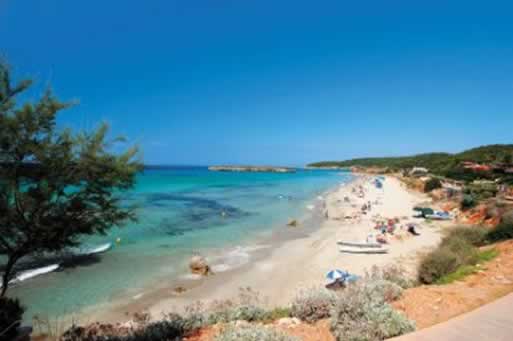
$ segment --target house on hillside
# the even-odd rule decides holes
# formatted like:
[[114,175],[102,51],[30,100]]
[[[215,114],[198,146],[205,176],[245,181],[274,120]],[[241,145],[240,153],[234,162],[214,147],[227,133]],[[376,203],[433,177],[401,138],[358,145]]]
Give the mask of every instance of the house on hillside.
[[462,162],[463,168],[472,170],[473,171],[480,171],[484,172],[489,171],[493,168],[490,165],[482,164],[477,163],[469,161]]
[[418,176],[425,175],[429,172],[427,168],[421,167],[414,167],[409,171],[409,175],[412,176]]

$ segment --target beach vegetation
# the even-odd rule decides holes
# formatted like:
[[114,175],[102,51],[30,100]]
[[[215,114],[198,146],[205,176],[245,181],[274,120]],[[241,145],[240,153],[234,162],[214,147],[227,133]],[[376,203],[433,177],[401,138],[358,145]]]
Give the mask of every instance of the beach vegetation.
[[478,247],[487,243],[489,233],[485,228],[479,227],[458,227],[451,230],[442,240],[438,247],[423,257],[420,264],[418,274],[418,280],[423,283],[430,284],[445,282],[449,280],[446,276],[459,277],[463,276],[475,266],[486,259],[489,253],[480,251]]
[[292,312],[290,307],[277,307],[270,310],[266,311],[266,313],[263,321],[266,322],[278,320],[282,318],[288,318],[292,316]]
[[[309,164],[310,167],[339,167],[344,168],[356,166],[359,167],[374,167],[383,169],[387,169],[391,172],[397,172],[409,170],[415,167],[420,167],[428,169],[431,174],[440,176],[469,183],[475,180],[484,179],[497,180],[501,183],[509,184],[513,183],[513,176],[504,173],[504,166],[508,167],[512,165],[508,161],[513,153],[513,144],[497,144],[477,147],[458,153],[453,154],[447,153],[428,153],[409,156],[395,157],[385,157],[363,158],[352,159],[344,161],[326,161]],[[473,162],[477,164],[494,165],[498,167],[492,167],[488,170],[481,170],[477,171],[464,167],[463,162]]]
[[394,283],[400,287],[404,289],[412,287],[414,285],[414,281],[411,277],[407,272],[405,268],[399,265],[395,264],[390,264],[380,267],[374,265],[368,273],[367,271],[366,277],[371,280],[385,280]]
[[4,297],[0,297],[0,340],[13,340],[17,335],[18,331],[18,327],[20,326],[24,309],[23,307],[17,299],[15,299]]
[[477,205],[477,201],[475,197],[470,194],[464,194],[460,203],[460,207],[462,211],[465,211],[470,209],[476,206]]
[[399,297],[402,290],[399,286],[391,282],[385,281],[372,281],[364,280],[350,285],[342,292],[340,297],[337,301],[331,317],[331,331],[337,340],[383,340],[392,337],[401,335],[415,330],[415,324],[393,308],[389,303]]
[[31,85],[32,81],[24,80],[16,84],[12,84],[9,67],[0,62],[0,256],[3,275],[0,296],[4,296],[21,260],[37,254],[58,252],[65,248],[78,246],[81,236],[104,233],[113,226],[119,226],[128,220],[135,220],[135,209],[121,204],[120,192],[133,187],[136,173],[141,169],[136,146],[114,153],[112,148],[123,139],[108,139],[108,125],[103,125],[91,132],[74,133],[70,130],[59,130],[56,125],[57,115],[71,105],[58,100],[48,89],[38,101],[16,104],[18,100]]
[[503,222],[502,222],[494,228],[489,231],[486,236],[487,241],[491,243],[493,243],[511,239],[513,239],[513,222],[505,221]]
[[307,288],[299,290],[296,295],[291,304],[291,316],[310,323],[329,317],[338,297],[337,293],[331,290],[329,290],[323,287],[314,287],[312,288]]
[[236,326],[229,326],[221,331],[215,338],[215,341],[238,341],[242,340],[249,341],[299,341],[299,339],[295,337],[287,335],[268,326],[260,325],[256,325],[252,325]]
[[487,228],[479,226],[459,226],[450,229],[442,240],[441,242],[441,246],[449,244],[455,240],[463,240],[475,246],[483,246],[486,242],[487,234],[490,232]]
[[424,186],[424,191],[426,192],[430,192],[436,189],[438,189],[442,187],[442,182],[437,178],[429,178],[431,179],[427,180]]
[[436,281],[436,284],[440,285],[453,283],[453,282],[461,280],[467,276],[475,273],[481,269],[481,265],[493,259],[498,256],[499,252],[495,249],[489,249],[478,252],[477,258],[477,262],[475,264],[465,265],[458,267],[455,271],[445,275],[440,278]]

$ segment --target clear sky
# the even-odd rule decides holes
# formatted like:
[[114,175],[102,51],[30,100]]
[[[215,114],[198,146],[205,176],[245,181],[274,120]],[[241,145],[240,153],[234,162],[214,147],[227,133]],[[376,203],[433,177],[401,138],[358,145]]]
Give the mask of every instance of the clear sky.
[[513,6],[511,1],[388,1],[214,0],[207,1],[135,0],[0,0],[0,53],[8,60],[17,76],[35,76],[41,86],[50,85],[61,99],[79,99],[80,105],[64,113],[58,124],[79,129],[93,127],[103,120],[110,123],[114,134],[121,134],[143,147],[145,162],[163,164],[197,164],[230,163],[299,165],[312,161],[406,154],[433,151],[457,151],[482,144],[513,143]]

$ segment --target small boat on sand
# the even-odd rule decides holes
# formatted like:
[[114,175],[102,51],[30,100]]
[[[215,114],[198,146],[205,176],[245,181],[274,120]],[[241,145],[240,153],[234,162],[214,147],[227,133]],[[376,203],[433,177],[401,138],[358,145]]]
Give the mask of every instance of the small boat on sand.
[[339,240],[341,241],[337,241],[337,244],[344,246],[354,247],[365,248],[382,248],[382,244],[378,243],[372,243],[364,241],[360,242],[352,241],[345,241]]
[[373,247],[369,248],[359,247],[344,246],[339,248],[339,251],[344,253],[363,254],[383,254],[388,253],[388,249],[383,247],[379,248]]
[[112,247],[112,243],[107,243],[91,248],[81,248],[73,249],[71,252],[73,256],[88,256],[96,254],[103,253],[111,249]]
[[[59,268],[59,264],[53,264],[44,267],[38,268],[22,271],[15,276],[10,282],[9,280],[9,284],[16,284],[38,276],[52,272],[58,269]],[[1,289],[2,285],[0,282],[0,287]]]

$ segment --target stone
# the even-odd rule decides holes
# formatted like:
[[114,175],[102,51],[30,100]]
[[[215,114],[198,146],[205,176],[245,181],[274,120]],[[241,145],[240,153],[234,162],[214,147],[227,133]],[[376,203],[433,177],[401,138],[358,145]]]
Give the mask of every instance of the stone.
[[205,258],[199,255],[194,255],[191,259],[189,263],[189,267],[192,273],[194,274],[198,274],[204,276],[208,276],[206,275],[214,274],[213,273]]
[[299,224],[298,223],[296,219],[291,219],[287,224],[288,226],[295,227]]

